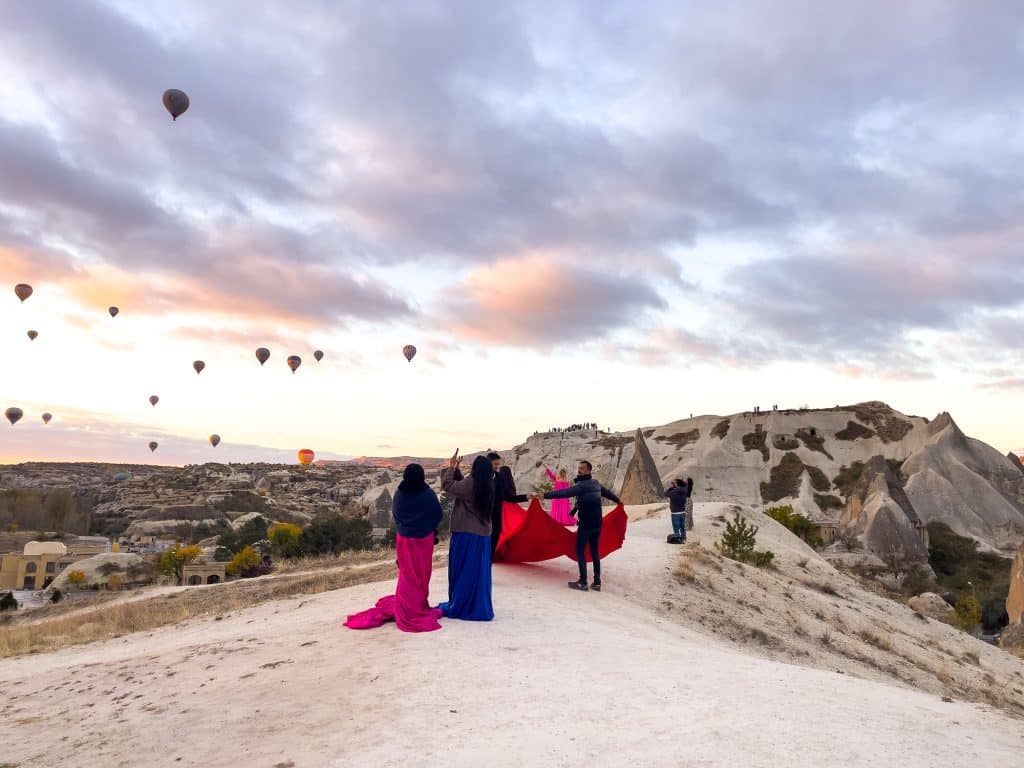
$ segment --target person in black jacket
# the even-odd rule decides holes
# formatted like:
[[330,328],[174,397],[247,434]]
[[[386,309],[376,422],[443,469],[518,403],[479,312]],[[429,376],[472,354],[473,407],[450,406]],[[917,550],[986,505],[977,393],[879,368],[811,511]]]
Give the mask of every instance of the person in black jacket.
[[421,465],[415,463],[407,465],[403,473],[403,478],[394,495],[392,506],[392,515],[398,536],[417,539],[436,533],[442,518],[442,510],[435,491],[425,482],[425,470]]
[[492,511],[492,556],[495,551],[501,536],[502,528],[503,502],[520,503],[527,501],[529,497],[516,493],[516,485],[510,468],[504,465],[501,456],[495,452],[489,452],[487,457],[495,474],[494,478],[495,490]]
[[682,542],[686,542],[686,521],[685,516],[687,500],[690,494],[689,488],[686,483],[680,479],[676,479],[671,482],[670,488],[664,493],[669,499],[670,516],[674,534],[679,537]]
[[576,498],[576,512],[578,516],[578,525],[576,543],[576,553],[580,576],[578,581],[569,583],[570,588],[587,591],[587,577],[586,554],[588,546],[593,563],[594,580],[591,588],[596,591],[601,591],[601,576],[599,542],[603,521],[602,498],[608,499],[616,503],[620,503],[619,498],[592,477],[592,463],[583,459],[578,466],[578,474],[573,485],[568,488],[543,494],[543,499]]

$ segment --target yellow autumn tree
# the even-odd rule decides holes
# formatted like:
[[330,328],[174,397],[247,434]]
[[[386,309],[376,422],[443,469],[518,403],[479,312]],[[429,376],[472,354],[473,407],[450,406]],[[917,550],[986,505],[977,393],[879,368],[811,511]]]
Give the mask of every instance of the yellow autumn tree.
[[287,523],[277,523],[268,529],[268,538],[276,555],[283,557],[292,557],[298,553],[299,539],[302,531],[299,526]]
[[262,564],[262,559],[252,546],[246,546],[231,559],[225,567],[226,575],[234,577],[244,577],[247,572],[257,569]]

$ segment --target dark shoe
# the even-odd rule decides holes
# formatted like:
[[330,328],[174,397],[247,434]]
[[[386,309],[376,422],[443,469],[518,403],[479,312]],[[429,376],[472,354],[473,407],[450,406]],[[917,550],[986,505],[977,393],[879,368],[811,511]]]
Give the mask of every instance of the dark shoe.
[[596,591],[600,592],[601,590],[601,584],[600,582],[596,582],[592,584],[590,588],[592,591]]
[[583,591],[588,591],[588,587],[586,583],[587,582],[577,581],[568,582],[569,588],[578,590]]

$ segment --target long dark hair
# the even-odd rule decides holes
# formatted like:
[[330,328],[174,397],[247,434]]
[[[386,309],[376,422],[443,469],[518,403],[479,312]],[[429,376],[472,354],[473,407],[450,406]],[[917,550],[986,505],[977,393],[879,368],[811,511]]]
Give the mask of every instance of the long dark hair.
[[403,473],[403,479],[397,489],[404,494],[415,494],[420,492],[427,487],[425,480],[425,472],[423,467],[417,463],[410,463],[405,469]]
[[694,482],[692,478],[692,477],[688,477],[686,481],[686,484],[688,488],[688,491],[691,495],[692,493]]
[[472,464],[471,475],[473,482],[473,502],[476,512],[484,518],[489,519],[493,503],[494,493],[493,470],[490,461],[484,456],[477,456]]

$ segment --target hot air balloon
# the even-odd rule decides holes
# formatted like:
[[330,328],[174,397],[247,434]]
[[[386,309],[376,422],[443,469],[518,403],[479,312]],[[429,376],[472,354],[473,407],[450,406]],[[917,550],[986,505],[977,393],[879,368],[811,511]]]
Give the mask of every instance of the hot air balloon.
[[30,330],[26,333],[29,339],[34,341],[38,336],[38,332],[34,330]]
[[266,348],[261,347],[256,350],[255,355],[261,366],[269,359],[270,355],[270,351]]
[[315,456],[314,450],[309,449],[300,449],[297,454],[298,460],[303,466],[307,466],[313,463]]
[[42,420],[44,424],[49,424],[52,418],[52,414],[48,412],[46,412],[42,414]]
[[158,443],[155,441],[151,441],[148,445],[149,449],[154,453],[158,446]]
[[209,441],[212,446],[215,447],[220,443],[221,439],[220,435],[214,434],[209,435]]
[[107,309],[109,313],[112,318],[117,316],[119,313],[119,308],[115,306],[112,306]]
[[12,426],[23,417],[23,412],[20,408],[14,407],[10,407],[5,410],[5,416]]
[[301,357],[294,355],[287,357],[287,364],[294,374],[301,364]]
[[17,296],[22,303],[30,297],[33,293],[33,289],[31,285],[25,284],[17,284],[14,289]]
[[415,356],[417,352],[416,346],[411,345],[407,345],[403,347],[403,354],[407,360],[407,361],[411,362]]
[[193,361],[193,367],[196,371],[197,375],[201,373],[205,367],[205,363],[201,360]]
[[178,89],[169,89],[164,92],[162,99],[164,107],[171,115],[174,121],[189,108],[190,102],[188,96],[182,91]]
[[149,401],[151,405],[155,407],[159,401],[159,397],[155,395],[153,395],[149,397]]
[[319,362],[323,359],[324,355],[324,352],[320,350],[316,350],[314,353],[314,357],[317,362]]

